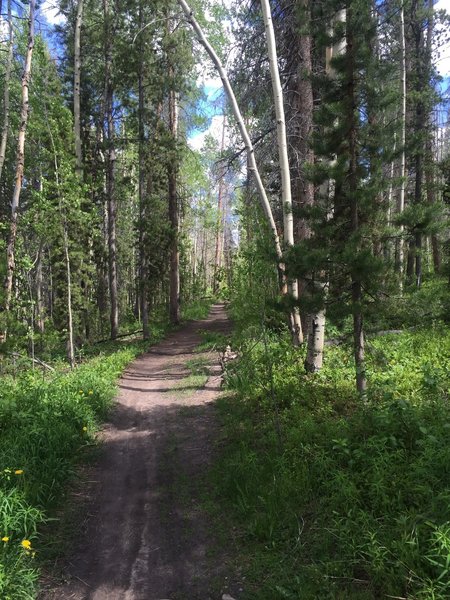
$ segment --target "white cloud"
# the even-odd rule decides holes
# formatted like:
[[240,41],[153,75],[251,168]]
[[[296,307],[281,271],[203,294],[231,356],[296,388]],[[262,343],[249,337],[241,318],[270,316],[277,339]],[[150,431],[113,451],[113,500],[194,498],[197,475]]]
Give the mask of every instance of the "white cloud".
[[[197,134],[189,138],[188,143],[190,147],[194,150],[200,151],[204,144],[207,135],[212,135],[219,145],[221,144],[222,138],[224,117],[220,115],[212,116],[210,127],[205,131]],[[225,138],[225,146],[229,140],[229,136],[226,131]]]
[[59,7],[54,1],[50,0],[45,0],[40,6],[40,12],[46,19],[49,24],[54,25],[60,24],[65,22],[65,17],[59,11]]

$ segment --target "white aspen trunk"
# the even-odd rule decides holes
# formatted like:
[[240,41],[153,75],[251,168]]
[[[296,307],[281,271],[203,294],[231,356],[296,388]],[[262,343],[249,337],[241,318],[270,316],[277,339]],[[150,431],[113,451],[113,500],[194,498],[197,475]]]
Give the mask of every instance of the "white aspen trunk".
[[4,308],[6,313],[10,311],[13,281],[13,277],[15,269],[15,246],[17,234],[17,221],[21,190],[24,173],[25,149],[25,141],[29,110],[29,89],[34,41],[35,0],[30,0],[30,9],[28,23],[28,42],[23,75],[22,80],[22,92],[21,115],[17,146],[17,158],[15,178],[15,184],[11,207],[11,215],[9,239],[7,249],[7,270],[5,282],[5,293]]
[[[406,173],[406,154],[405,150],[406,142],[406,100],[407,96],[406,81],[406,54],[405,31],[404,8],[402,2],[400,13],[400,22],[401,32],[400,36],[401,48],[401,125],[400,144],[401,148],[400,163],[400,172],[399,174],[401,179],[397,205],[397,214],[402,214],[405,207]],[[399,237],[397,245],[397,249],[396,270],[400,277],[400,286],[402,290],[403,278],[405,246],[403,238],[404,226],[400,225]]]
[[[172,237],[170,253],[170,284],[169,293],[170,297],[169,308],[170,319],[171,323],[177,325],[180,321],[180,262],[179,239],[179,215],[177,187],[177,166],[172,161],[169,165],[169,216],[172,232]],[[169,91],[169,126],[173,139],[174,144],[177,144],[178,132],[178,104],[175,91]]]
[[81,83],[81,32],[83,13],[83,0],[78,0],[75,28],[74,45],[74,129],[75,145],[76,167],[77,174],[82,180],[83,172],[83,163],[81,137],[81,116],[80,105]]
[[[283,93],[280,79],[275,36],[269,1],[261,0],[267,43],[275,112],[277,124],[277,136],[281,181],[281,188],[284,230],[284,241],[287,248],[294,245],[294,224],[292,208],[292,200],[290,170],[289,165]],[[291,332],[294,346],[303,343],[303,337],[301,321],[298,306],[291,312]],[[295,279],[288,281],[288,288],[294,302],[298,302],[298,283]]]
[[268,222],[273,236],[276,253],[281,264],[283,260],[282,251],[277,229],[269,201],[258,168],[254,154],[254,149],[234,93],[227,74],[219,57],[207,39],[202,29],[195,18],[192,10],[185,0],[178,0],[179,3],[185,14],[188,21],[196,34],[199,41],[205,49],[215,66],[221,79],[242,138],[246,148],[248,158],[249,168],[254,177],[264,213]]
[[[308,330],[307,353],[305,361],[305,367],[307,371],[313,373],[317,372],[322,368],[323,362],[323,355],[325,335],[326,315],[326,309],[325,307],[312,314],[308,315]],[[326,49],[325,66],[326,74],[330,77],[334,77],[335,73],[330,61],[335,57],[341,55],[345,52],[345,40],[340,40],[337,44]],[[328,180],[321,185],[319,194],[323,197],[329,197],[334,187],[333,182]],[[345,10],[339,10],[334,19],[334,23],[339,22],[345,22],[346,18],[346,14]],[[328,282],[314,282],[316,289],[325,292],[328,286]],[[330,161],[330,167],[335,163],[335,159]],[[323,273],[324,280],[327,276],[326,273]]]
[[3,111],[3,120],[2,133],[0,145],[0,182],[1,180],[3,167],[5,159],[9,126],[10,102],[10,91],[9,89],[12,65],[13,53],[13,46],[14,36],[12,20],[11,0],[8,0],[7,15],[8,13],[8,50],[5,74],[4,77],[4,88]]
[[[224,169],[222,165],[220,168],[218,198],[218,209],[215,254],[214,270],[213,289],[213,293],[216,294],[218,290],[219,284],[218,279],[219,275],[219,271],[222,265],[223,247],[223,199],[224,177]],[[222,155],[225,147],[226,116],[224,116],[223,122],[221,146],[221,153]]]

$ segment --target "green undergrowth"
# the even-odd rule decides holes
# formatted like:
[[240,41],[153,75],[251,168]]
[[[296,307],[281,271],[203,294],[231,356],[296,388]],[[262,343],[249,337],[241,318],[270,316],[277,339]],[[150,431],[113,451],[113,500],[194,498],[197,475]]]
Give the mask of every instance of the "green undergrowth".
[[[0,599],[5,600],[30,600],[36,598],[39,567],[43,558],[59,553],[62,540],[46,538],[52,528],[49,523],[60,508],[69,481],[76,476],[79,466],[89,455],[87,451],[96,445],[95,435],[110,408],[117,389],[116,382],[124,368],[132,359],[163,338],[170,329],[167,320],[154,318],[151,324],[151,339],[144,342],[135,336],[115,341],[86,346],[77,351],[77,367],[71,372],[58,352],[46,358],[56,371],[30,369],[30,358],[19,356],[12,362],[6,354],[3,359],[0,393]],[[212,300],[205,299],[187,307],[182,313],[182,319],[200,318],[209,312]]]
[[368,357],[370,400],[363,405],[354,392],[352,351],[347,345],[327,348],[326,365],[320,375],[304,375],[302,365],[304,357],[285,337],[255,329],[240,335],[240,359],[228,367],[227,382],[232,394],[219,402],[224,431],[220,456],[212,474],[218,518],[230,530],[237,531],[238,561],[244,568],[247,583],[243,598],[257,600],[336,598],[347,599],[376,599],[389,597],[442,600],[450,596],[450,334],[437,324],[433,329],[380,336],[369,341]]
[[69,373],[57,373],[44,376],[38,371],[25,373],[15,380],[4,376],[0,390],[0,536],[0,598],[7,600],[22,600],[35,597],[40,550],[50,542],[39,536],[39,529],[60,501],[68,481],[75,473],[75,467],[85,448],[93,444],[96,430],[108,411],[116,391],[116,381],[123,369],[139,352],[139,346],[131,346],[108,356],[98,356]]

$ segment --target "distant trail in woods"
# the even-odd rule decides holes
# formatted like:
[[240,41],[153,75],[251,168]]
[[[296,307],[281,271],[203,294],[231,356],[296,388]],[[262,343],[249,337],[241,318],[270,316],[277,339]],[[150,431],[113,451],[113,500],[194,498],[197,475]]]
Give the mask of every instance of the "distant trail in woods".
[[[231,327],[222,304],[215,304],[207,320],[190,322],[132,363],[121,378],[117,405],[103,433],[102,455],[89,478],[93,481],[88,485],[85,518],[74,532],[74,551],[67,561],[62,586],[47,582],[41,598],[47,600],[216,600],[226,589],[223,550],[215,548],[207,518],[198,507],[196,484],[210,462],[217,430],[213,401],[220,392],[220,371],[217,352],[199,354],[194,350],[201,341],[199,330],[228,333]],[[208,361],[210,376],[202,389],[189,388],[187,361],[199,357]]]

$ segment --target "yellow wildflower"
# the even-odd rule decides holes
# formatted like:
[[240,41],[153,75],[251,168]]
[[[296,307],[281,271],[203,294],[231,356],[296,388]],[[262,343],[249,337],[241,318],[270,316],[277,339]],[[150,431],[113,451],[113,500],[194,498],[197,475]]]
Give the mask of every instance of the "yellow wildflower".
[[88,429],[85,425],[83,428],[84,433],[85,431],[86,433]]
[[30,540],[24,539],[23,541],[22,539],[21,545],[26,551],[30,551],[31,549],[31,544]]
[[88,394],[91,395],[93,395],[93,390],[89,390]]
[[6,543],[9,541],[9,537],[7,536],[5,536],[1,538],[1,542],[2,540],[5,544]]
[[83,390],[81,390],[80,389],[79,394],[84,394]]
[[15,475],[22,475],[24,473],[23,469],[19,469],[15,470]]

